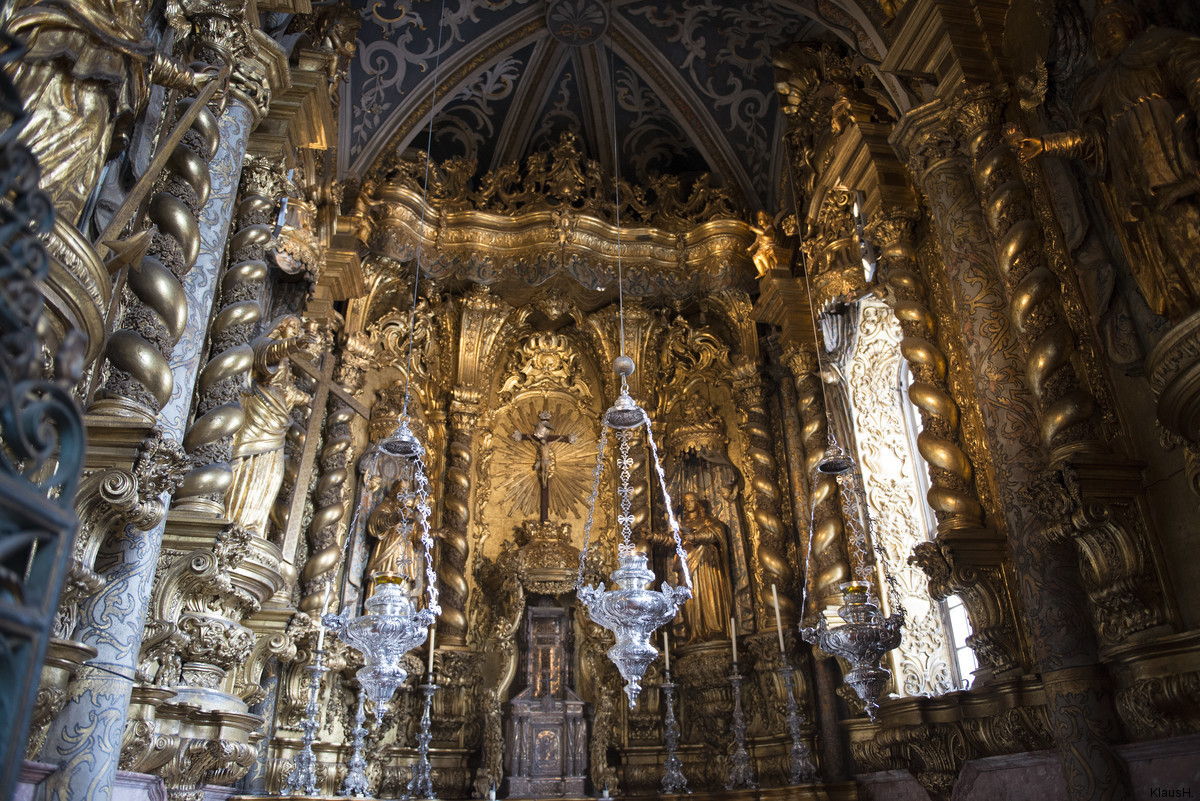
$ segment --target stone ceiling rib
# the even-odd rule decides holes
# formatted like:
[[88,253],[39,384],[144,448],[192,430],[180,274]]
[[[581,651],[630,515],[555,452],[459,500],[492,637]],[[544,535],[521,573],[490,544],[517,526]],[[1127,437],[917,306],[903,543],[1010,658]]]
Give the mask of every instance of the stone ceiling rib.
[[[541,7],[533,7],[514,15],[479,38],[475,46],[461,49],[440,65],[436,101],[432,98],[433,71],[399,104],[359,154],[344,167],[339,163],[339,173],[363,176],[383,153],[393,148],[405,148],[428,126],[430,111],[438,111],[467,84],[492,63],[547,35]],[[339,124],[348,130],[352,122],[351,103],[342,103]],[[339,148],[339,155],[347,149]]]
[[[538,45],[516,88],[511,109],[543,109],[554,90],[554,82],[570,55],[569,48],[547,34]],[[489,169],[494,170],[505,164],[522,160],[526,154],[526,147],[539,121],[535,115],[510,111],[506,116],[497,134],[498,142]]]
[[618,15],[613,21],[611,30],[614,44],[618,54],[630,67],[638,70],[640,76],[652,90],[656,92],[715,174],[723,178],[728,189],[744,198],[750,208],[762,207],[762,201],[751,177],[743,166],[721,126],[707,111],[707,106],[695,93],[676,67],[667,60],[659,49],[646,39],[638,29],[627,20]]

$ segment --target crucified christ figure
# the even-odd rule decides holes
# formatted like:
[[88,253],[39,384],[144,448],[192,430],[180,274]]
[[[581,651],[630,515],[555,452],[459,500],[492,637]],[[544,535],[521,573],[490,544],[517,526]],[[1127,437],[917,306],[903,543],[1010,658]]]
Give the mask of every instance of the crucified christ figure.
[[534,469],[538,476],[540,485],[540,522],[549,522],[550,482],[554,469],[554,458],[550,445],[555,442],[564,442],[575,443],[576,434],[565,435],[553,434],[554,428],[551,422],[551,412],[542,410],[539,414],[539,420],[531,434],[517,431],[512,434],[513,439],[518,442],[529,441],[537,444],[537,458],[534,464]]

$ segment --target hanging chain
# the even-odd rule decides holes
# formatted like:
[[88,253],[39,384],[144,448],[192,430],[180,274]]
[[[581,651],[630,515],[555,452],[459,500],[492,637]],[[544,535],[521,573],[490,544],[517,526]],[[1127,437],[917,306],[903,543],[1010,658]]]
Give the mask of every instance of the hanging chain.
[[692,589],[692,582],[685,551],[681,540],[680,527],[673,510],[664,472],[660,461],[649,418],[646,412],[642,409],[643,421],[646,429],[648,442],[664,498],[669,527],[674,540],[676,552],[684,579],[684,583],[688,590]]
[[[808,585],[811,578],[813,542],[815,538],[816,506],[814,501],[815,495],[809,499],[810,513],[810,525],[805,558],[803,565],[804,578],[801,584],[801,601],[799,627],[804,630],[804,620],[807,610]],[[815,467],[810,478],[810,487],[814,486],[817,472]],[[820,614],[820,609],[816,610],[818,617]]]
[[[856,532],[853,544],[861,566],[859,580],[870,581],[871,573],[866,563],[866,557],[872,551],[878,555],[878,561],[882,569],[885,582],[888,586],[888,601],[893,610],[900,612],[902,617],[907,617],[896,578],[890,570],[886,550],[875,534],[875,526],[865,494],[865,482],[860,471],[856,469],[851,472],[839,476],[839,484],[843,491],[847,491],[846,483],[853,482],[848,490],[863,521]],[[867,531],[871,533],[871,544],[867,542]]]
[[583,549],[580,554],[578,573],[574,589],[579,590],[583,585],[583,578],[591,531],[593,526],[594,512],[598,498],[600,480],[603,466],[603,457],[608,435],[608,427],[606,423],[602,423],[602,430],[597,450],[597,460],[593,475],[592,488],[588,504],[588,516],[585,524]]
[[429,501],[429,483],[423,461],[419,453],[413,457],[415,509],[414,510],[420,522],[421,530],[421,541],[424,549],[426,582],[427,609],[435,615],[441,615],[437,585],[437,579],[433,564],[433,540],[429,523],[431,512]]

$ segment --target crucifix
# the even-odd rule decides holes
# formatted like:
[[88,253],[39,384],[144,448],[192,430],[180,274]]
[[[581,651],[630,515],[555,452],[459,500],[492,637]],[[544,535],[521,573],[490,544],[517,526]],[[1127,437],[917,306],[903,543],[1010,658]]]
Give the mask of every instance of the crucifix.
[[559,442],[575,443],[577,434],[563,435],[552,433],[554,428],[550,421],[552,416],[550,411],[544,410],[539,413],[539,420],[532,433],[514,432],[511,437],[518,442],[528,441],[536,443],[538,457],[534,463],[534,469],[538,476],[540,487],[540,522],[549,522],[550,482],[554,468],[554,457],[550,447],[552,443]]

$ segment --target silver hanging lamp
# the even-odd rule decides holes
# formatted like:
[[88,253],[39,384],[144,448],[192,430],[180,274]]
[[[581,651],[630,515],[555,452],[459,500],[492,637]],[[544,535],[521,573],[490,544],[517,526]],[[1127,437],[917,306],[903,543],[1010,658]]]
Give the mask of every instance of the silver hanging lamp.
[[[617,245],[617,280],[619,311],[619,356],[613,361],[613,370],[619,378],[620,390],[616,402],[604,413],[588,510],[584,541],[575,588],[579,598],[585,605],[593,621],[613,632],[617,641],[606,652],[626,682],[625,690],[632,709],[641,690],[640,681],[646,669],[659,653],[649,640],[656,629],[674,618],[682,604],[692,597],[692,582],[680,533],[654,439],[648,415],[628,393],[628,377],[635,372],[635,361],[625,354],[620,211],[620,171],[614,98],[613,128],[614,210]],[[647,556],[634,548],[631,537],[634,518],[631,512],[633,490],[629,482],[634,461],[630,456],[631,441],[636,430],[643,426],[664,499],[665,509],[684,580],[682,587],[664,581],[657,592],[650,587],[656,577],[649,566]],[[614,588],[606,589],[605,584],[583,587],[583,576],[603,468],[605,448],[610,430],[615,431],[619,442],[619,455],[617,459],[619,508],[617,521],[620,538],[617,567],[610,575]],[[610,45],[611,68],[615,75],[615,54]]]
[[[585,538],[576,585],[577,594],[595,622],[613,632],[617,641],[606,652],[626,681],[625,691],[632,709],[641,690],[640,680],[648,666],[659,653],[649,640],[656,629],[674,618],[682,604],[692,597],[692,583],[680,534],[647,414],[628,393],[627,377],[633,373],[634,361],[622,354],[614,362],[614,370],[620,378],[620,393],[616,401],[604,414],[585,531]],[[685,584],[676,587],[664,581],[657,592],[649,587],[656,577],[648,565],[647,556],[634,548],[631,538],[634,517],[631,513],[632,491],[630,476],[633,463],[630,453],[632,434],[643,425],[663,495],[668,519]],[[603,469],[604,452],[610,430],[615,431],[619,442],[617,465],[619,472],[618,494],[620,510],[617,521],[621,539],[618,548],[618,566],[610,575],[614,588],[606,589],[604,584],[583,587],[583,573]]]
[[[803,617],[807,607],[807,579],[802,586],[800,633],[803,639],[827,653],[845,659],[851,667],[844,675],[845,682],[855,690],[871,720],[875,720],[880,698],[892,673],[882,666],[883,656],[900,645],[905,614],[881,544],[875,545],[891,594],[892,614],[885,617],[874,597],[865,558],[868,535],[873,538],[871,515],[861,489],[861,477],[854,458],[839,445],[833,435],[831,421],[827,420],[829,430],[828,447],[815,468],[815,472],[835,478],[842,493],[853,499],[853,508],[861,515],[863,526],[855,526],[858,552],[864,554],[857,579],[840,584],[844,603],[837,611],[842,623],[829,628],[824,615],[818,612],[816,626],[803,626]],[[827,418],[829,413],[821,356],[822,344],[814,308],[812,321],[816,346],[817,371]],[[814,518],[811,522],[805,570],[811,567]],[[812,294],[808,266],[805,262],[804,269],[806,287],[811,300]]]
[[[408,414],[419,287],[421,250],[419,242],[414,262],[413,288],[403,406],[394,431],[369,449],[359,464],[363,475],[363,502],[370,496],[370,486],[397,487],[395,497],[400,517],[394,535],[410,541],[419,529],[424,559],[426,604],[419,609],[414,597],[416,564],[402,564],[399,571],[370,577],[376,592],[365,601],[366,615],[326,615],[322,621],[342,639],[363,654],[364,665],[355,672],[360,686],[354,733],[354,748],[342,794],[351,797],[371,797],[362,750],[365,737],[363,695],[372,700],[377,730],[382,724],[384,710],[398,688],[408,677],[404,656],[430,639],[428,686],[432,685],[433,651],[432,627],[441,610],[433,561],[433,540],[430,528],[430,485],[424,460],[425,448],[411,428]],[[433,77],[433,97],[437,96],[446,0],[442,0],[439,22],[439,37]],[[426,210],[431,156],[427,151],[422,206],[422,226]],[[359,503],[351,531],[358,531],[357,518],[363,514],[363,503]],[[431,142],[434,113],[430,113],[429,131]],[[427,727],[427,714],[422,723]]]
[[433,542],[429,524],[429,484],[423,460],[424,448],[410,429],[407,418],[402,416],[395,431],[364,456],[379,474],[395,474],[399,480],[391,485],[400,487],[396,494],[400,518],[395,536],[410,537],[419,530],[425,561],[426,605],[419,609],[414,600],[412,578],[402,574],[385,574],[374,577],[375,593],[365,602],[366,614],[359,616],[328,614],[323,619],[324,624],[345,642],[364,654],[364,665],[356,673],[362,689],[373,703],[377,723],[381,721],[384,708],[408,674],[403,662],[404,655],[425,642],[429,627],[440,613],[432,553]]

